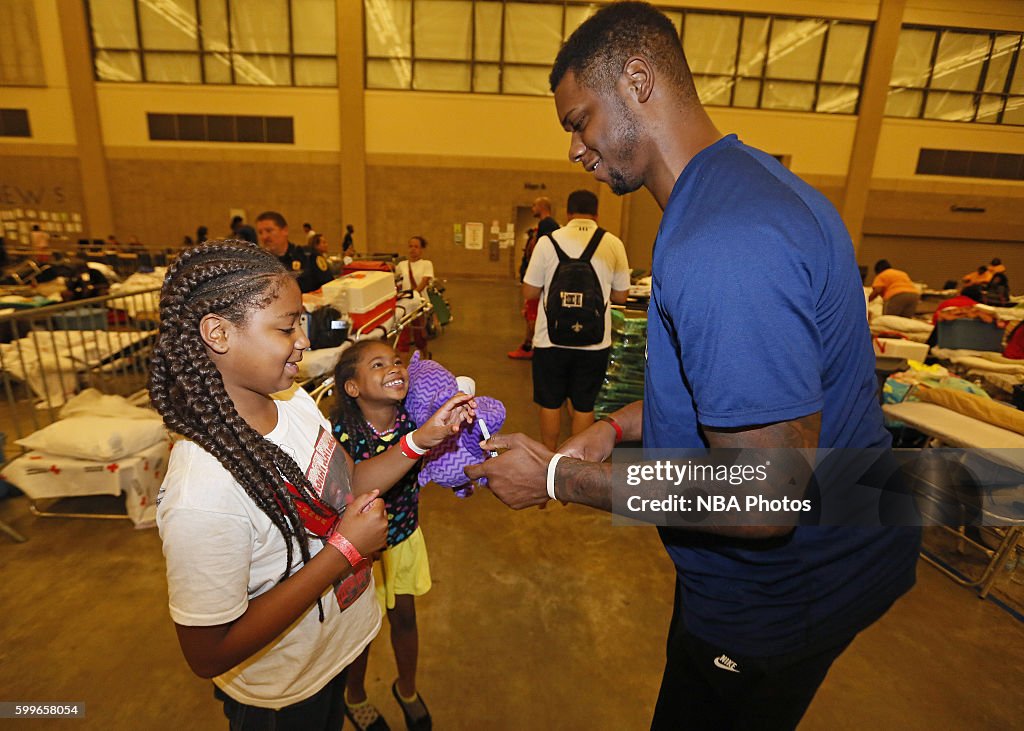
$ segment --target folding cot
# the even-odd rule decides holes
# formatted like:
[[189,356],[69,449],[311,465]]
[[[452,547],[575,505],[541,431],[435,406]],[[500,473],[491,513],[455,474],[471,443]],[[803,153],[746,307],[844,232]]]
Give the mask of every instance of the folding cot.
[[[968,537],[963,525],[942,527],[957,536],[962,545],[981,551],[988,559],[979,577],[966,578],[951,570],[927,553],[922,553],[923,558],[958,583],[977,590],[981,598],[986,597],[1003,567],[1015,551],[1024,531],[1024,485],[1018,478],[1024,476],[1024,435],[986,422],[934,403],[918,402],[903,402],[882,406],[886,415],[929,436],[932,447],[947,446],[968,449],[964,456],[966,465],[981,475],[978,495],[972,496],[973,505],[959,505],[967,512],[976,511],[984,529],[988,529],[997,535],[997,546],[993,549]],[[939,489],[939,494],[932,494],[931,498],[944,502],[960,502],[964,496]],[[997,472],[1003,473],[1001,479],[985,479]]]
[[[130,285],[104,297],[0,313],[0,332],[6,333],[8,342],[0,342],[0,382],[5,402],[0,428],[7,436],[7,445],[38,434],[55,421],[65,405],[85,388],[95,388],[108,394],[131,394],[145,387],[149,355],[158,333],[159,288],[137,289]],[[154,502],[156,483],[147,467],[156,463],[155,445],[151,443],[129,455],[120,455],[115,459],[81,459],[62,454],[27,454],[4,469],[6,477],[30,496],[32,511],[44,515],[38,500],[96,494],[126,494],[128,516],[138,522],[147,520],[142,513]]]

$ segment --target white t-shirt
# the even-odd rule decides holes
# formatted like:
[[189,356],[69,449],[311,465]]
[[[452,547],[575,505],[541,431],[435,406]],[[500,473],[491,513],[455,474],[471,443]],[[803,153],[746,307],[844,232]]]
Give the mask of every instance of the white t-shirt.
[[38,249],[44,249],[49,247],[50,243],[50,235],[48,232],[41,230],[34,230],[30,232],[30,239],[32,247]]
[[[412,263],[412,273],[416,278],[417,284],[422,285],[425,277],[433,279],[434,275],[434,269],[431,261],[422,259]],[[400,261],[396,267],[396,271],[402,278],[402,290],[409,290],[413,289],[412,283],[409,274],[410,260]]]
[[[563,347],[568,346],[553,346],[549,338],[544,303],[558,263],[558,257],[548,237],[542,237],[538,242],[529,263],[524,279],[524,283],[543,289],[541,296],[533,342],[534,348]],[[630,285],[630,273],[623,243],[618,237],[606,232],[590,261],[601,283],[605,303],[609,302],[611,290],[628,290]],[[578,218],[572,220],[554,232],[555,239],[568,257],[577,258],[582,254],[598,225],[594,220]],[[593,350],[611,347],[611,321],[610,308],[606,308],[604,338],[600,343],[589,346],[580,346],[574,349]]]
[[[158,502],[157,521],[167,565],[170,615],[175,623],[188,626],[208,626],[231,622],[245,613],[249,601],[277,586],[287,563],[284,537],[215,457],[191,441],[182,441],[173,448]],[[245,704],[277,709],[313,696],[356,657],[380,630],[381,616],[372,583],[349,607],[341,611],[332,586],[321,597],[325,617],[322,624],[315,604],[282,635],[240,665],[213,679],[228,695]],[[296,389],[289,400],[277,400],[278,424],[267,438],[281,446],[305,470],[310,463],[321,427],[330,435],[330,426],[306,391]],[[314,537],[310,542],[310,553],[315,556],[324,545]],[[293,573],[301,567],[301,553],[295,545]]]

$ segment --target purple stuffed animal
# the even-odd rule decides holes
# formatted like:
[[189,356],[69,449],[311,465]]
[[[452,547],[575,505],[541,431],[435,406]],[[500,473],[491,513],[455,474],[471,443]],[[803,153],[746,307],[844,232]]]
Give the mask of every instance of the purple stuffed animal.
[[[487,457],[479,445],[483,438],[479,421],[483,419],[492,434],[497,433],[506,419],[506,411],[502,401],[489,397],[476,395],[477,419],[470,425],[432,449],[423,459],[418,481],[422,487],[431,482],[452,489],[458,497],[467,497],[473,494],[473,485],[464,474],[463,467],[481,462]],[[409,385],[405,405],[415,424],[422,424],[448,399],[459,390],[455,376],[436,361],[423,359],[417,350],[408,365]],[[486,485],[485,477],[478,482]]]

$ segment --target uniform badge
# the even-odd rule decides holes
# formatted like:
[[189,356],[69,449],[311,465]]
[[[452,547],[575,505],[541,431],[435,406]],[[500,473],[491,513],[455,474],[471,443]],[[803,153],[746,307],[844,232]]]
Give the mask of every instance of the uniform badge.
[[292,260],[291,264],[293,271],[300,271],[301,269],[301,262],[297,260]]
[[323,271],[327,271],[328,267],[327,261],[324,256],[320,255],[316,257],[316,264],[319,270]]

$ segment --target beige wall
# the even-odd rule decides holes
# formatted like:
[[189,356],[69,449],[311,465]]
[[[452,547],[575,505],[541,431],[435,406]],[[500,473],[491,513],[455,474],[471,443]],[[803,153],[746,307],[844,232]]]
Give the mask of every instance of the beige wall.
[[[30,149],[13,145],[0,144],[0,210],[17,210],[28,211],[67,214],[69,219],[75,214],[83,216],[84,208],[78,161],[68,154],[68,150],[45,150],[45,146],[37,146]],[[39,149],[46,151],[48,155],[22,154]],[[72,233],[69,237],[76,240],[80,234]]]
[[[448,155],[463,157],[531,159],[558,162],[567,160],[569,135],[560,127],[552,98],[455,94],[367,91],[367,154]],[[776,154],[791,155],[793,169],[801,173],[844,175],[848,163],[855,125],[854,117],[722,108],[708,108],[713,120],[723,133],[736,132],[746,142]]]
[[[175,149],[205,147],[247,149],[254,160],[266,150],[339,151],[338,95],[335,89],[275,88],[157,84],[123,84],[97,83],[97,96],[105,145],[109,147],[149,147],[159,149]],[[261,116],[290,116],[294,118],[295,144],[291,145],[231,143],[225,144],[154,141],[149,140],[147,115],[151,113],[252,115]]]
[[[923,179],[915,174],[919,150],[923,148],[934,149],[947,149],[1024,154],[1024,129],[1017,127],[1001,128],[995,125],[895,119],[889,118],[883,123],[873,174],[875,179]],[[1000,186],[1011,185],[1024,188],[1024,181],[978,181],[961,178],[941,178],[948,181],[956,181],[965,188],[980,185]]]
[[3,142],[30,148],[41,145],[75,144],[74,126],[67,86],[68,81],[57,13],[56,0],[35,0],[35,11],[40,40],[44,49],[42,58],[47,88],[7,87],[2,88],[3,107],[28,109],[33,138],[3,138]]
[[152,249],[179,246],[184,235],[194,236],[198,225],[207,225],[211,239],[228,235],[231,209],[243,209],[250,223],[262,211],[270,209],[279,211],[288,221],[292,241],[301,244],[305,239],[300,225],[306,220],[328,236],[332,250],[340,251],[342,226],[338,213],[339,188],[336,157],[321,161],[264,151],[262,162],[247,152],[226,153],[221,160],[185,158],[175,154],[137,159],[145,152],[134,149],[133,157],[114,157],[108,162],[117,234],[122,241],[133,234]]
[[787,155],[789,167],[800,175],[846,175],[856,123],[853,116],[787,112],[759,111],[709,107],[708,111],[717,128],[724,134],[735,131],[744,143],[764,150],[774,155]]
[[934,288],[941,288],[947,280],[957,280],[968,272],[983,264],[987,264],[993,257],[999,257],[1007,267],[1007,274],[1012,292],[1018,294],[1024,292],[1024,242],[979,242],[975,240],[922,237],[874,235],[866,232],[857,257],[859,263],[869,268],[868,284],[873,276],[873,264],[880,258],[887,258],[894,267],[907,271],[913,280],[927,283]]
[[955,28],[978,28],[996,30],[1024,30],[1024,17],[1022,17],[1020,0],[908,0],[905,15],[904,22],[911,24],[924,24]]
[[28,109],[32,138],[2,138],[5,144],[19,145],[27,149],[44,145],[62,144],[67,145],[74,145],[76,141],[70,99],[65,88],[30,88],[6,87],[2,90],[2,106],[12,108]]
[[[1000,241],[1024,241],[1024,186],[989,186],[947,182],[949,178],[935,178],[934,180],[902,181],[879,181],[879,185],[869,195],[865,232],[876,234],[898,234],[913,236]],[[958,208],[982,209],[974,211],[953,210],[954,206]]]
[[[356,236],[360,251],[395,251],[405,255],[408,239],[414,235],[423,235],[430,241],[426,257],[432,261],[438,277],[469,276],[501,278],[512,277],[517,273],[524,231],[516,230],[515,248],[500,249],[498,261],[491,261],[489,243],[491,223],[496,219],[503,231],[508,223],[516,223],[517,207],[528,207],[539,194],[552,199],[555,218],[565,223],[565,201],[571,191],[582,188],[597,191],[597,184],[588,176],[571,170],[567,163],[562,171],[531,168],[515,161],[502,161],[485,166],[471,166],[470,161],[435,160],[433,164],[412,166],[400,156],[393,158],[376,158],[369,161],[367,181],[369,231],[366,236]],[[453,223],[480,222],[484,224],[485,238],[483,250],[468,250],[453,241]]]
[[773,12],[790,15],[812,17],[820,16],[862,20],[871,20],[877,17],[878,0],[774,0],[770,1],[760,0],[658,0],[657,5],[667,7],[714,9],[730,12],[751,12],[760,13]]
[[517,158],[556,161],[567,160],[568,137],[559,124],[553,101],[542,97],[366,91],[366,154],[429,155],[450,155],[485,158]]

